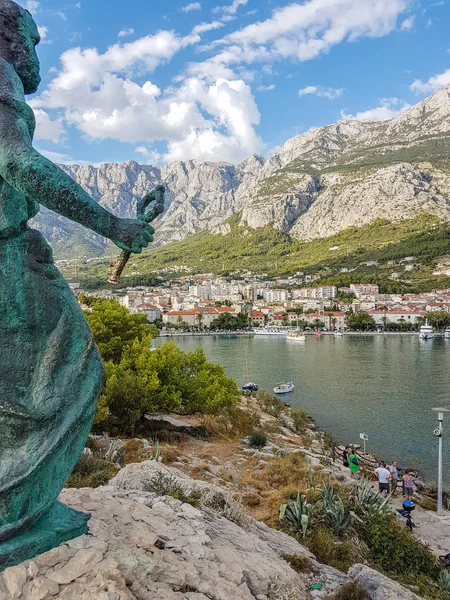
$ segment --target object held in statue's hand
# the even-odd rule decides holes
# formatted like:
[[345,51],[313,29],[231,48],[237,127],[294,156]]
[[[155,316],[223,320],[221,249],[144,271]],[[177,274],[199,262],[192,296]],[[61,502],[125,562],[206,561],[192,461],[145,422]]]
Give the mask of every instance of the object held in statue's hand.
[[[164,201],[165,187],[159,184],[154,191],[147,195],[137,203],[137,219],[146,223],[150,223],[164,212]],[[117,260],[110,263],[110,269],[108,283],[115,285],[117,284],[131,256],[132,252],[126,251],[122,251],[122,252]],[[154,203],[148,213],[145,212],[150,203]]]

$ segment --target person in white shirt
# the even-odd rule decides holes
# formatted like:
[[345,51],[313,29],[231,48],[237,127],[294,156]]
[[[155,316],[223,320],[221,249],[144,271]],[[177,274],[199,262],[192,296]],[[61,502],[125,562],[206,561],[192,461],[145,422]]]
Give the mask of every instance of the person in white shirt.
[[375,469],[375,474],[377,475],[379,482],[379,492],[387,495],[389,492],[389,482],[391,478],[391,473],[386,467],[386,463],[383,462],[379,468]]

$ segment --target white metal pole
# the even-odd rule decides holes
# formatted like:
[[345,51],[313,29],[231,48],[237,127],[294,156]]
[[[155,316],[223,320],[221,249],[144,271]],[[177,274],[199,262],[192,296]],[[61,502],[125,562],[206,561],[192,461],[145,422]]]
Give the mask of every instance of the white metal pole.
[[438,416],[439,423],[439,427],[441,434],[439,437],[438,467],[438,488],[437,511],[437,516],[443,516],[443,475],[442,471],[443,451],[443,442],[442,438],[443,432],[443,413],[439,413]]
[[364,456],[366,459],[366,438],[364,438]]

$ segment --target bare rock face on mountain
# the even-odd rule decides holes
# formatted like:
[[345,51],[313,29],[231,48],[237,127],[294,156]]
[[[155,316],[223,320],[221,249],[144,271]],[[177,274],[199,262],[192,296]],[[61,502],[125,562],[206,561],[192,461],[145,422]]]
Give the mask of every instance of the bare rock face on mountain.
[[[292,138],[269,160],[255,155],[237,165],[195,161],[177,162],[161,167],[140,165],[134,162],[104,164],[98,167],[86,165],[62,167],[101,204],[123,217],[134,217],[137,200],[162,181],[167,187],[166,211],[157,224],[157,243],[162,244],[183,239],[202,230],[225,234],[229,229],[228,219],[235,215],[238,222],[253,228],[271,226],[298,238],[307,240],[330,235],[350,226],[361,226],[381,217],[396,220],[410,217],[424,211],[449,220],[450,164],[450,84],[394,119],[382,122],[349,121],[323,127]],[[87,251],[81,240],[78,227],[44,209],[34,222],[53,245],[57,256],[84,256]],[[106,241],[93,235],[89,238],[88,253],[99,256],[105,249]]]

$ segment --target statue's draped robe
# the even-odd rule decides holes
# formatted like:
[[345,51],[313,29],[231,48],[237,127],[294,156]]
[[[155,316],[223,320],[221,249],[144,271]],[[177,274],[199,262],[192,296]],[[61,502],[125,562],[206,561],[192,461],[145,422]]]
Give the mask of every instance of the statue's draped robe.
[[[97,399],[103,383],[103,366],[90,330],[73,294],[53,263],[51,250],[39,232],[27,228],[27,221],[37,213],[39,207],[33,198],[27,198],[0,177],[0,543],[27,529],[54,504],[82,450],[92,424]],[[22,84],[11,66],[0,58],[0,119],[12,109],[23,134],[31,145],[35,124],[33,112],[25,102]],[[6,141],[0,138],[0,153]]]

